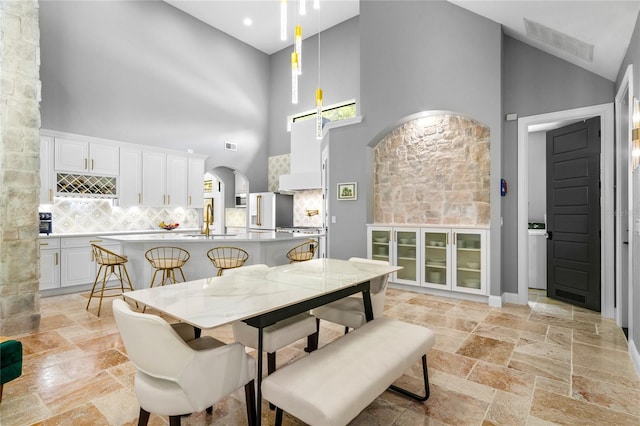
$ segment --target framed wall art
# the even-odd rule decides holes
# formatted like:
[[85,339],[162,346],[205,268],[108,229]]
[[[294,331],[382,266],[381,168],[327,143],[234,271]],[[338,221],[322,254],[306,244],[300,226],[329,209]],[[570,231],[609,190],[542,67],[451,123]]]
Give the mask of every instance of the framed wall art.
[[337,183],[337,200],[357,200],[357,182],[352,182],[350,183]]

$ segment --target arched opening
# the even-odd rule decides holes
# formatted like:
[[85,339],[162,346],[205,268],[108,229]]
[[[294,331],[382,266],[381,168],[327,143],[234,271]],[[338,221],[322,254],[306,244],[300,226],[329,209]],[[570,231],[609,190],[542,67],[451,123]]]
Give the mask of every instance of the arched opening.
[[473,119],[453,112],[433,111],[409,116],[380,139],[374,148],[374,222],[392,224],[463,225],[490,225],[490,132],[488,127]]

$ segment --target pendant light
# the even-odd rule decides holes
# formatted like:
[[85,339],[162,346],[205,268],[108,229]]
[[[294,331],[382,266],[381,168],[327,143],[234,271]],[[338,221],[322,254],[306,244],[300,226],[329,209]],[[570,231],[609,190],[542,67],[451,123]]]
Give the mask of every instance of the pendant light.
[[301,15],[305,15],[306,13],[306,1],[304,0],[299,0],[299,14]]
[[[322,114],[323,100],[323,93],[320,85],[321,55],[321,43],[320,18],[320,14],[318,10],[318,36],[317,34],[318,42],[318,86],[316,90],[315,100],[316,102],[316,139],[322,139],[323,128],[322,124],[323,120]],[[314,4],[315,7],[315,1]]]
[[291,65],[292,87],[292,104],[298,104],[298,74],[299,74],[298,70],[299,66],[298,59],[298,55],[294,49],[291,55]]
[[323,128],[322,124],[323,120],[322,114],[323,100],[323,94],[322,90],[319,86],[316,90],[316,139],[322,139]]
[[302,29],[300,24],[298,24],[295,28],[295,51],[297,54],[297,66],[298,74],[302,74],[302,62],[301,64],[302,56]]
[[284,41],[285,40],[287,39],[287,0],[280,0],[280,25],[281,23],[280,39]]

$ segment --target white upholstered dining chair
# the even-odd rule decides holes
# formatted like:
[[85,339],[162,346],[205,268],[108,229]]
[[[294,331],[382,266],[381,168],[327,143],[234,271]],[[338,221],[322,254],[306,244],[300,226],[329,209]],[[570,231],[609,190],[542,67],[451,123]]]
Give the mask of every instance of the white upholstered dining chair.
[[[276,370],[276,351],[301,339],[307,337],[307,346],[306,350],[310,352],[316,349],[318,344],[316,330],[316,322],[313,316],[308,313],[302,313],[276,323],[263,329],[263,349],[267,354],[267,370],[269,375]],[[233,332],[235,340],[248,347],[258,349],[258,329],[249,325],[242,321],[235,321],[232,325]],[[267,271],[269,267],[263,264],[256,264],[237,268],[224,270],[223,276],[231,275],[241,271],[252,270],[262,270]]]
[[[312,310],[311,314],[317,318],[317,328],[319,331],[319,324],[320,320],[324,320],[345,326],[345,334],[348,332],[349,328],[356,329],[367,323],[364,308],[364,302],[361,294],[355,294],[319,307]],[[388,274],[370,281],[370,294],[374,319],[382,317],[384,309],[388,279]],[[390,265],[385,261],[375,260],[353,257],[347,260],[351,262],[369,263],[371,264]]]
[[244,385],[248,422],[252,426],[256,423],[255,393],[255,360],[247,354],[244,347],[240,343],[226,344],[208,336],[195,339],[192,327],[185,325],[174,327],[158,316],[134,312],[125,301],[118,299],[112,303],[114,316],[129,358],[137,369],[134,385],[140,408],[140,416],[138,425],[146,425],[151,413],[170,416],[170,426],[180,425],[180,416],[207,409],[208,414],[212,412],[212,405]]

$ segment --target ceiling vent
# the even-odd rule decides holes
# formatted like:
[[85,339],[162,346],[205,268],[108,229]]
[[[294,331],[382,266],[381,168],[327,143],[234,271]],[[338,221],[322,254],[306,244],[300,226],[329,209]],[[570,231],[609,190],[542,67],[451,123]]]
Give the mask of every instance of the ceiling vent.
[[237,151],[237,144],[226,141],[225,142],[225,150],[233,151]]
[[587,43],[568,35],[555,30],[539,23],[523,18],[525,25],[527,35],[532,38],[589,62],[593,62],[593,55],[594,45]]

